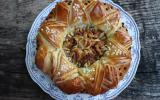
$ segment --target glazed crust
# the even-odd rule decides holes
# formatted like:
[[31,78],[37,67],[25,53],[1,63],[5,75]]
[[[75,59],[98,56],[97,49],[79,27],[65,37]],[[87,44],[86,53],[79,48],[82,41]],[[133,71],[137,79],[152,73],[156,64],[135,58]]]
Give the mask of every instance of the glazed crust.
[[[35,57],[37,67],[50,76],[54,83],[63,91],[70,94],[80,92],[95,95],[103,93],[117,86],[119,81],[123,79],[124,76],[127,72],[130,66],[131,58],[131,48],[132,40],[129,35],[127,30],[120,20],[120,12],[115,8],[108,4],[95,0],[67,0],[69,1],[60,2],[56,6],[51,12],[46,19],[42,24],[39,30],[37,37],[37,48],[36,59]],[[102,57],[91,65],[87,67],[81,68],[77,67],[77,65],[71,62],[67,57],[63,49],[63,43],[67,34],[74,31],[73,27],[79,27],[89,25],[87,24],[91,24],[95,26],[99,29],[105,32],[105,36],[107,36],[106,51]]]

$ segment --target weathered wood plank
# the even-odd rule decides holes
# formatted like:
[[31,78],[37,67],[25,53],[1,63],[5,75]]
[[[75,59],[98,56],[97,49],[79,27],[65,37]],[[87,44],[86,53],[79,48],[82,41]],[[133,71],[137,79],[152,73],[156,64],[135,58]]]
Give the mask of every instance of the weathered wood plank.
[[0,71],[0,79],[4,81],[0,83],[0,100],[51,100],[51,98],[38,87],[40,86],[38,86],[33,82],[28,74],[16,73],[8,72],[4,72]]
[[[48,5],[48,0],[0,0],[0,31],[0,80],[0,100],[52,100],[52,98],[41,90],[31,79],[26,69],[25,63],[24,58],[25,60],[25,51],[26,39],[30,28],[34,20],[38,14],[44,7]],[[160,5],[160,0],[113,0],[121,6],[133,16],[137,23],[140,31],[140,38],[142,47],[141,54],[141,59],[137,74],[135,78],[129,86],[129,87],[122,92],[121,95],[116,98],[118,100],[126,100],[133,99],[149,100],[151,99],[156,100],[160,99],[160,40],[160,8],[159,3]]]

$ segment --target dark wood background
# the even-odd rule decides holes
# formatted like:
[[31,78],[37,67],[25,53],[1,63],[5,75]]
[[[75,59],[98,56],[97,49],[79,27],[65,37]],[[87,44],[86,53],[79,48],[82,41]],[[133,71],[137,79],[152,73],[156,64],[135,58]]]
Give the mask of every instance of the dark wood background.
[[[25,53],[26,39],[31,26],[34,20],[41,10],[49,4],[48,0],[0,0],[0,100],[53,100],[50,96],[42,91],[31,79],[27,71],[25,63]],[[124,90],[115,100],[131,100],[129,99],[138,100],[160,100],[160,0],[115,0],[113,1],[120,5],[133,16],[137,23],[140,31],[140,37],[142,49],[141,52],[141,59],[136,77],[134,79],[127,89]]]

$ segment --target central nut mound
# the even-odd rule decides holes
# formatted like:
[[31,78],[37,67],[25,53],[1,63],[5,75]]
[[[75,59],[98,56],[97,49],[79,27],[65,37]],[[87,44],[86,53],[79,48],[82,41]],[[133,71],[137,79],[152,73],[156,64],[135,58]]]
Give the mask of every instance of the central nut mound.
[[105,46],[106,38],[105,33],[102,31],[98,30],[93,27],[86,27],[84,28],[75,28],[74,32],[73,33],[69,33],[66,37],[63,46],[63,48],[65,52],[67,57],[68,57],[70,61],[77,65],[78,67],[82,67],[91,65],[92,64],[96,61],[100,59],[100,57],[102,57],[105,51],[104,46]]

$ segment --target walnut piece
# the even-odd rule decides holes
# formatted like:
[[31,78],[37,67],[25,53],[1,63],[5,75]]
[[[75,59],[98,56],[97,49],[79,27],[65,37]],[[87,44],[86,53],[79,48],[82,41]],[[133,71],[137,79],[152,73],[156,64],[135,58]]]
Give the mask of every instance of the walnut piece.
[[[94,29],[93,27],[87,27],[85,28],[75,28],[75,29],[74,33],[72,33],[68,34],[65,39],[63,47],[67,56],[70,58],[71,58],[72,62],[78,65],[78,67],[82,67],[91,65],[92,64],[96,61],[101,57],[102,57],[105,51],[104,46],[107,38],[106,37],[102,31]],[[103,36],[103,40],[101,39]],[[72,34],[74,35],[72,36],[71,34]]]

